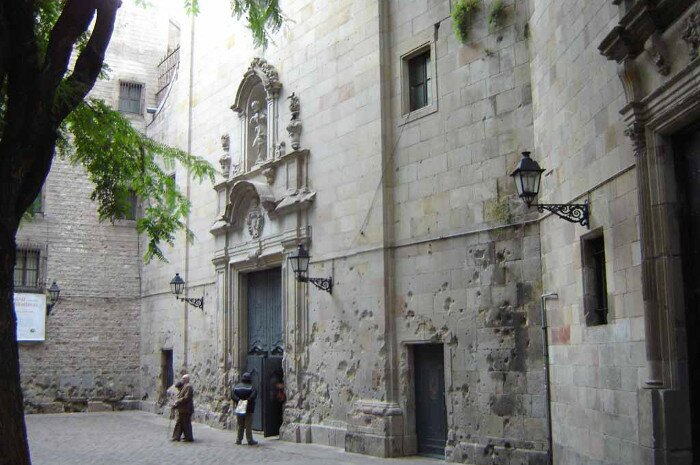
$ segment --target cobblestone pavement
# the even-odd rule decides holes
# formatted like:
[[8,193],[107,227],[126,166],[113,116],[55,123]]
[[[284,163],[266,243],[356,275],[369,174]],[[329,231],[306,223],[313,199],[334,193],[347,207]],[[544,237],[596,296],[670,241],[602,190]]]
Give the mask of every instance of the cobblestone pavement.
[[195,443],[170,442],[169,421],[163,417],[140,411],[127,412],[26,415],[33,465],[200,465],[254,464],[317,465],[325,464],[344,465],[362,464],[373,465],[440,465],[444,461],[413,457],[394,459],[382,459],[347,453],[340,449],[321,446],[281,442],[276,439],[256,437],[259,442],[257,446],[235,446],[234,432],[215,429],[201,424],[193,424]]

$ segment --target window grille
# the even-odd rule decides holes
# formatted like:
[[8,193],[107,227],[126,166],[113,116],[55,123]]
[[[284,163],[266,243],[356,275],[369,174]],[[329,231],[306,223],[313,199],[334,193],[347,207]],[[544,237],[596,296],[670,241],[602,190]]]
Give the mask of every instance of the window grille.
[[14,287],[18,290],[36,290],[41,289],[40,271],[41,267],[40,256],[40,250],[31,248],[18,248],[17,251],[15,268],[14,273]]
[[124,82],[120,82],[119,111],[125,113],[140,114],[142,113],[141,106],[143,85],[138,83]]

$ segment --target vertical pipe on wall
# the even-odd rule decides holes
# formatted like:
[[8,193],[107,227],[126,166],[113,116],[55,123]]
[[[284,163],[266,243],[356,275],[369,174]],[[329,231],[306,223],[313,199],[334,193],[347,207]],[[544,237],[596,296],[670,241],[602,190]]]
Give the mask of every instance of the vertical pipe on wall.
[[[187,143],[187,152],[192,154],[192,133],[193,111],[193,90],[194,68],[195,23],[195,15],[191,15],[190,54],[188,101]],[[185,302],[184,307],[183,340],[183,364],[186,369],[188,365],[188,306]],[[190,284],[189,275],[189,263],[190,243],[186,236],[185,241],[185,268],[184,272],[186,285],[185,292],[185,299],[190,295],[188,289]],[[188,167],[186,177],[186,197],[189,202],[191,198],[190,171]],[[188,212],[186,219],[186,230],[190,231],[190,213]]]
[[546,300],[551,299],[558,299],[558,293],[546,293],[541,295],[541,319],[543,343],[544,380],[546,419],[547,423],[548,457],[548,461],[549,465],[553,465],[553,445],[552,426],[551,403],[550,380],[548,345],[548,339],[546,305]]

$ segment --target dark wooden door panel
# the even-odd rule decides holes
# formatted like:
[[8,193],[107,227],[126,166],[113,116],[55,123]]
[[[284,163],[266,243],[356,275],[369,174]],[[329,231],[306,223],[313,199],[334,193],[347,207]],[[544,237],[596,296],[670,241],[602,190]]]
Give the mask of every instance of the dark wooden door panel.
[[700,190],[700,130],[695,129],[674,137],[674,159],[679,198],[681,240],[686,312],[687,356],[690,393],[692,444],[694,457],[700,456],[700,338],[693,337],[700,329],[700,258]]
[[258,398],[255,409],[253,413],[253,417],[252,428],[257,431],[263,430],[263,414],[264,406],[260,399],[261,385],[264,361],[265,357],[260,355],[249,355],[247,358],[247,365],[246,369],[252,376],[252,384],[258,392]]
[[414,355],[415,390],[416,410],[416,429],[418,444],[418,454],[444,457],[447,432],[447,425],[445,403],[444,364],[443,344],[438,344],[415,345]]
[[270,356],[265,358],[264,365],[263,385],[259,395],[265,398],[264,421],[264,437],[277,436],[282,422],[282,403],[278,396],[279,388],[279,384],[283,383],[282,364],[282,356]]
[[281,426],[282,414],[282,404],[270,393],[277,387],[273,377],[282,378],[282,358],[284,349],[282,325],[281,298],[281,270],[277,268],[248,274],[248,347],[247,370],[253,374],[253,384],[258,392],[258,399],[253,417],[253,429],[264,432],[265,436],[277,435]]

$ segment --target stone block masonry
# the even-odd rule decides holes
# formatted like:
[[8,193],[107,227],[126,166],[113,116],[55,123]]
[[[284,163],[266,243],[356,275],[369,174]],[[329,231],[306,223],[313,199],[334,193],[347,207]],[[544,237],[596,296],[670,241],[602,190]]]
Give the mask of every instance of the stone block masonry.
[[[40,248],[42,263],[42,286],[56,280],[61,289],[60,300],[46,321],[46,341],[20,344],[19,352],[26,412],[96,411],[137,408],[143,395],[139,373],[141,256],[134,220],[122,220],[112,223],[99,221],[95,203],[89,199],[94,187],[81,167],[72,165],[56,156],[43,190],[43,211],[22,225],[17,237],[17,244]],[[158,1],[149,8],[144,8],[126,0],[118,12],[115,30],[105,59],[111,68],[109,80],[98,81],[90,95],[118,108],[120,80],[143,84],[142,113],[127,116],[137,129],[143,129],[146,121],[146,106],[154,106],[158,60],[165,55],[168,18],[160,13]]]

